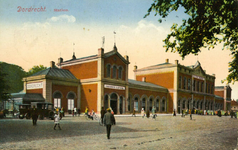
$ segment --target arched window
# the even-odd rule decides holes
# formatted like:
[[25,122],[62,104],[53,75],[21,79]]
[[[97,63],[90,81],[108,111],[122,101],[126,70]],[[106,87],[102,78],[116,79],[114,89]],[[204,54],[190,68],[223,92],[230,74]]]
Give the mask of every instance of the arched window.
[[111,77],[111,65],[109,63],[107,66],[107,77]]
[[118,76],[119,79],[122,79],[122,67],[119,67]]
[[166,102],[163,98],[162,103],[162,111],[166,111]]
[[68,110],[73,110],[74,108],[74,104],[75,94],[73,92],[69,92],[67,95],[68,103]]
[[138,98],[136,97],[134,101],[134,105],[135,111],[138,111]]
[[113,69],[113,78],[116,78],[117,76],[117,68],[114,64]]
[[55,107],[61,108],[61,102],[62,94],[58,91],[53,94],[54,102],[54,107]]
[[142,103],[141,107],[145,109],[143,110],[146,110],[145,105],[146,107],[146,99],[144,98],[142,99]]

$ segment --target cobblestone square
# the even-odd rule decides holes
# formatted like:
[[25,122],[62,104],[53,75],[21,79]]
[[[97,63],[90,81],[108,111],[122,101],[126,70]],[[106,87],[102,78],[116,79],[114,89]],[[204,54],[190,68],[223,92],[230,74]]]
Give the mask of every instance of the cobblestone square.
[[207,116],[193,115],[193,120],[189,120],[189,116],[184,117],[178,116],[174,117],[170,115],[160,115],[154,120],[148,118],[125,116],[116,116],[116,125],[112,126],[111,139],[106,139],[106,131],[105,127],[99,125],[98,121],[86,120],[84,116],[78,117],[64,117],[60,122],[62,130],[53,130],[54,123],[53,120],[38,120],[37,126],[32,126],[32,120],[20,119],[0,119],[0,149],[69,149],[67,150],[76,149],[99,149],[97,150],[106,149],[162,149],[166,150],[181,149],[200,149],[229,150],[237,149],[237,135],[238,120],[227,116],[220,117],[216,116]]

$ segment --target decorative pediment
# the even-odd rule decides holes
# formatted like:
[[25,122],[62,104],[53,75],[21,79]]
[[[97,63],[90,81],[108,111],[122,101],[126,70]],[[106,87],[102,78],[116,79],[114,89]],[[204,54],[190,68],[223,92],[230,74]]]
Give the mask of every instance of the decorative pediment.
[[193,73],[200,76],[205,76],[206,74],[204,70],[203,70],[199,61],[197,61],[193,68]]

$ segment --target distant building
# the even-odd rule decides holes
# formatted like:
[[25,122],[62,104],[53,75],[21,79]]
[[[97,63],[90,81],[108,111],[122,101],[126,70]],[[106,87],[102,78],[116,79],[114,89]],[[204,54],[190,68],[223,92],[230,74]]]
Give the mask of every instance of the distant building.
[[219,104],[221,104],[222,108],[220,109],[225,110],[231,110],[231,92],[232,90],[230,86],[228,85],[226,86],[216,86],[215,89],[215,95],[216,95],[223,98],[219,100]]

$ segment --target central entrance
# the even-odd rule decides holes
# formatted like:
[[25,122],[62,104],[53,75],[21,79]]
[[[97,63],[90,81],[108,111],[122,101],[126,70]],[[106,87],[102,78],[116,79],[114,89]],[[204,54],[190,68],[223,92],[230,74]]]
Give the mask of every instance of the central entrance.
[[110,98],[110,106],[112,109],[115,115],[116,113],[117,115],[117,100],[118,98],[116,94],[114,93],[113,93]]

